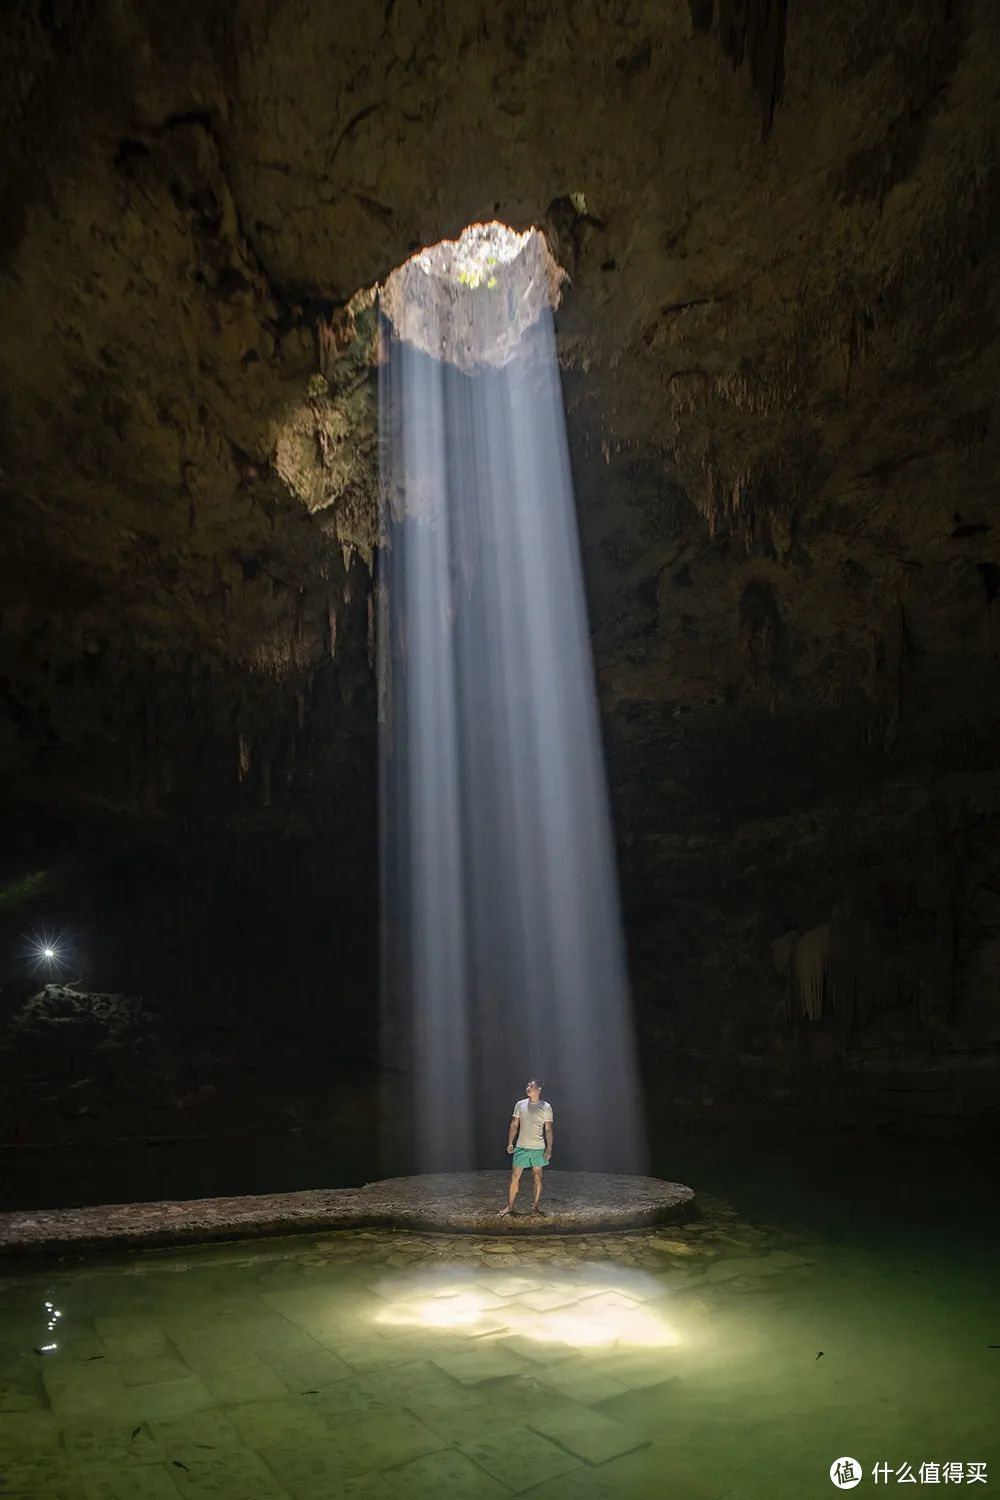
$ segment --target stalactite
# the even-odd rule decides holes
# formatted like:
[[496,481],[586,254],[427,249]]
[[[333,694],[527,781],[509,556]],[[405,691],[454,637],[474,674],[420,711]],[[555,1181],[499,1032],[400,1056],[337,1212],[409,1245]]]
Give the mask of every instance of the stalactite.
[[[913,1007],[922,1026],[930,1026],[942,1006],[937,994],[941,981],[935,970],[935,954],[926,948],[896,941],[873,926],[870,919],[838,904],[830,921],[805,930],[790,930],[771,943],[775,969],[787,981],[786,1012],[790,1019],[818,1020],[827,1015],[840,1014],[849,1034],[857,1023],[864,1026],[875,1011]],[[939,920],[938,947],[943,940],[947,956],[952,952],[953,937]]]
[[830,952],[830,924],[823,924],[802,933],[796,946],[794,958],[797,990],[801,1012],[813,1020],[818,1020],[823,1013],[827,971]]
[[329,652],[331,658],[335,656],[336,652],[337,628],[338,624],[336,608],[333,599],[332,593],[328,592],[327,601],[327,613]]
[[830,955],[830,924],[824,923],[803,932],[793,931],[784,934],[772,944],[775,966],[778,971],[785,974],[788,980],[787,1011],[791,1018],[804,1016],[811,1020],[819,1020],[823,1013],[825,1000],[833,1000],[828,970]]

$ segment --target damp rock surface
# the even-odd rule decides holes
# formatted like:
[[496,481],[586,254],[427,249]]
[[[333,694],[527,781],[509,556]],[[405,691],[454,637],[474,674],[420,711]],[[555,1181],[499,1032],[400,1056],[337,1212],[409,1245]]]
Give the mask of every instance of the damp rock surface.
[[551,1235],[633,1228],[683,1220],[694,1212],[694,1192],[687,1186],[650,1177],[578,1172],[547,1172],[542,1215],[530,1212],[530,1192],[523,1186],[514,1214],[501,1219],[498,1212],[505,1203],[508,1174],[499,1170],[393,1178],[353,1188],[48,1210],[0,1214],[0,1254],[127,1247],[366,1226],[419,1230],[444,1234]]

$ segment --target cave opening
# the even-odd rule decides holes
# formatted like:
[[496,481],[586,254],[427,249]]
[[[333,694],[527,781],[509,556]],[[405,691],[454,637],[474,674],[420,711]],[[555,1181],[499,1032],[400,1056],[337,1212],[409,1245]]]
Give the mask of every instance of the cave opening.
[[[563,276],[541,233],[487,223],[417,254],[389,278],[381,293],[379,672],[383,1030],[388,1087],[395,1095],[397,1124],[423,1170],[464,1169],[485,1158],[515,1088],[537,1074],[557,1099],[569,1146],[562,1162],[595,1170],[636,1169],[643,1157],[641,1114],[616,876],[552,314]],[[603,1089],[616,1097],[617,1127],[612,1136],[591,1106]]]

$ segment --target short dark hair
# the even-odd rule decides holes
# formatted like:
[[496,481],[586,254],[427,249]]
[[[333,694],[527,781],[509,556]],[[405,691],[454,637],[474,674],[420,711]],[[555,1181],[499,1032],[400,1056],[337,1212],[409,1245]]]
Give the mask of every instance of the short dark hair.
[[526,1087],[529,1088],[536,1087],[541,1091],[542,1085],[541,1080],[532,1078],[528,1080]]

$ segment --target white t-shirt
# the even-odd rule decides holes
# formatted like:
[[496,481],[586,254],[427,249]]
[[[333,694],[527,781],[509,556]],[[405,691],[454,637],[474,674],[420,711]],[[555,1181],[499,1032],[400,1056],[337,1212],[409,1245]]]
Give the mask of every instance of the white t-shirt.
[[519,1128],[516,1144],[519,1148],[544,1150],[546,1146],[543,1127],[545,1123],[553,1121],[553,1111],[550,1104],[540,1099],[536,1104],[525,1098],[516,1103],[513,1110],[513,1117],[519,1121]]

